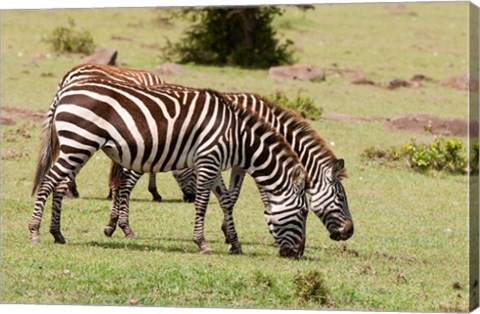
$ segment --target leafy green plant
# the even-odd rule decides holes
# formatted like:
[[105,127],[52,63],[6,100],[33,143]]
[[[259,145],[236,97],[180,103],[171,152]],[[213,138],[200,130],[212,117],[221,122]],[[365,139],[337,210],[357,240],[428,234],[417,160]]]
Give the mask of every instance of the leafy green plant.
[[[414,140],[399,147],[392,146],[384,150],[373,147],[366,148],[362,154],[363,157],[377,161],[390,161],[405,160],[408,167],[420,172],[437,171],[446,171],[452,173],[468,173],[468,165],[469,163],[464,145],[459,139],[451,139],[438,137],[431,143],[418,143]],[[478,145],[477,147],[477,162],[475,162],[475,152],[470,163],[470,171],[474,170],[474,165],[478,166]]]
[[75,22],[73,18],[69,17],[68,20],[68,26],[61,26],[54,29],[49,37],[47,37],[46,42],[50,43],[54,51],[58,53],[74,53],[89,54],[93,52],[95,48],[95,45],[92,37],[89,31],[85,30],[75,30]]
[[296,112],[306,119],[314,120],[318,120],[322,116],[323,112],[323,108],[315,105],[315,100],[310,97],[302,96],[300,91],[294,99],[289,99],[285,93],[278,92],[265,98],[272,103]]
[[189,19],[192,24],[184,33],[183,37],[176,43],[167,40],[167,45],[163,52],[163,58],[167,60],[177,59],[181,63],[191,62],[200,64],[215,65],[236,65],[248,68],[266,68],[270,66],[282,64],[289,64],[293,62],[293,43],[290,39],[283,42],[276,38],[276,33],[271,24],[275,16],[280,15],[284,12],[278,7],[221,8],[189,9],[183,11],[183,17]]
[[463,143],[457,139],[452,139],[436,138],[432,144],[418,144],[413,141],[410,143],[403,145],[402,149],[411,167],[420,171],[434,170],[439,171],[445,170],[452,173],[464,173],[467,166],[467,159]]

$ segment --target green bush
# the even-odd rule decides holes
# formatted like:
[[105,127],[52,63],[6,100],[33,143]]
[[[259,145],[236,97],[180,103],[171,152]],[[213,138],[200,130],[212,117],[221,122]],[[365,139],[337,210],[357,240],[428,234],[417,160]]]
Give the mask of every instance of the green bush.
[[428,144],[424,143],[418,143],[414,140],[399,147],[392,146],[386,149],[381,149],[373,147],[366,148],[362,154],[362,157],[380,162],[387,161],[392,161],[405,160],[407,166],[419,172],[438,171],[445,171],[451,173],[466,174],[470,172],[474,172],[478,167],[478,144],[473,146],[473,153],[470,162],[467,156],[466,149],[463,144],[459,139],[451,139],[438,137],[433,142]]
[[46,42],[50,43],[54,51],[58,53],[79,53],[87,55],[92,53],[95,49],[95,45],[92,37],[89,31],[83,30],[79,31],[75,29],[75,22],[72,18],[68,18],[68,27],[62,26],[58,27],[54,29],[49,37],[47,37]]
[[304,118],[312,120],[318,120],[322,116],[323,112],[323,108],[315,105],[315,100],[310,97],[306,97],[302,96],[300,92],[296,94],[298,95],[293,99],[288,98],[284,93],[278,92],[265,98],[272,103],[278,105],[282,107],[296,112]]
[[450,139],[436,138],[432,144],[418,144],[412,141],[411,143],[405,144],[402,148],[411,167],[420,171],[434,170],[439,171],[445,170],[452,173],[464,173],[467,166],[467,159],[463,143],[457,139]]
[[183,11],[183,17],[189,19],[192,24],[184,33],[180,41],[174,44],[167,40],[167,46],[163,50],[163,59],[184,63],[191,62],[200,64],[215,65],[236,65],[248,68],[266,68],[276,65],[293,63],[293,43],[290,39],[282,43],[276,37],[276,33],[271,24],[275,16],[283,14],[279,7],[266,7],[215,8],[195,9],[188,9]]

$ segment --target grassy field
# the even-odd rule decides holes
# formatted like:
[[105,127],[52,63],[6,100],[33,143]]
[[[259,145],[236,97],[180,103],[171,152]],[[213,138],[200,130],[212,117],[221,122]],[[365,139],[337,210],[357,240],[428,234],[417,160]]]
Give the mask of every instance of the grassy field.
[[[318,5],[315,10],[305,12],[290,7],[275,23],[280,33],[295,41],[297,62],[314,64],[327,70],[325,82],[278,82],[268,78],[266,70],[248,70],[231,67],[209,67],[187,64],[185,74],[165,76],[168,81],[199,87],[208,87],[223,91],[248,91],[267,95],[279,90],[293,97],[299,92],[315,99],[327,114],[342,113],[371,119],[371,123],[354,123],[321,119],[311,123],[333,146],[338,156],[345,158],[349,176],[344,182],[355,225],[355,236],[344,243],[332,242],[321,222],[312,213],[308,221],[305,257],[298,261],[281,259],[263,220],[261,201],[252,179],[247,178],[235,211],[235,221],[245,254],[230,257],[220,229],[222,215],[217,200],[211,198],[206,221],[206,237],[215,253],[207,256],[199,255],[192,241],[194,210],[192,205],[181,202],[181,193],[170,174],[158,175],[158,184],[165,201],[160,204],[151,203],[144,176],[131,196],[131,222],[138,238],[126,241],[118,231],[113,238],[105,238],[101,230],[108,219],[107,182],[109,159],[102,153],[96,154],[77,177],[81,198],[64,202],[62,227],[68,244],[55,246],[48,230],[50,209],[45,210],[41,245],[29,245],[27,227],[34,201],[30,196],[42,122],[16,116],[14,125],[2,125],[1,212],[1,303],[87,304],[232,307],[255,308],[423,311],[467,311],[469,294],[468,271],[468,177],[444,174],[436,176],[423,175],[407,169],[387,167],[363,160],[360,155],[366,147],[397,145],[414,138],[431,140],[434,136],[384,130],[383,119],[406,113],[430,113],[442,117],[468,118],[468,93],[439,86],[438,81],[468,71],[468,3],[419,3],[396,7],[379,4],[357,5]],[[55,27],[66,25],[70,16],[79,27],[89,30],[98,46],[118,48],[120,65],[150,70],[162,63],[160,50],[167,40],[177,40],[186,24],[178,19],[165,23],[166,11],[157,9],[98,9],[67,11],[58,10],[1,12],[1,109],[12,108],[46,111],[55,92],[57,83],[67,70],[83,60],[80,55],[55,55],[43,40]],[[379,82],[421,74],[435,79],[422,87],[391,90],[351,84],[344,73],[354,73]],[[114,41],[113,36],[129,37],[134,41]],[[312,289],[309,277],[313,277],[318,289]]]

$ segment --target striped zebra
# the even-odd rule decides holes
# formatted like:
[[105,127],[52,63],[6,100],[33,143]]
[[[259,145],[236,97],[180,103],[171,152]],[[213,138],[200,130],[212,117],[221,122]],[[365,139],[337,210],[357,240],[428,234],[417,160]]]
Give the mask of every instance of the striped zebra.
[[[348,205],[347,196],[341,181],[346,175],[343,159],[338,159],[322,137],[318,135],[304,119],[294,113],[269,103],[259,95],[248,93],[222,93],[228,100],[250,112],[261,116],[275,128],[287,141],[298,155],[307,173],[307,191],[311,196],[311,202],[310,206],[315,215],[321,219],[330,234],[330,238],[337,241],[349,239],[353,235],[354,227]],[[235,204],[238,197],[245,173],[242,169],[233,168],[230,180],[230,190],[232,201]],[[195,184],[195,172],[190,169],[173,171],[174,176],[182,186]],[[111,232],[106,235],[111,236],[116,221],[111,219],[107,227]],[[264,204],[268,202],[267,196],[261,190],[261,196]],[[149,186],[155,186],[155,176],[151,176]],[[179,90],[186,87],[176,86]],[[226,227],[226,221],[222,226]],[[111,216],[116,217],[116,213]]]
[[[281,257],[302,257],[305,243],[305,225],[308,212],[305,193],[305,173],[297,155],[286,141],[265,121],[254,114],[233,105],[220,94],[210,90],[180,90],[166,86],[155,89],[140,85],[96,78],[89,78],[68,83],[57,92],[46,118],[32,194],[36,194],[36,200],[29,226],[31,243],[40,241],[40,223],[47,198],[53,193],[51,231],[56,243],[66,243],[60,229],[61,205],[68,181],[73,179],[94,153],[100,149],[117,164],[136,173],[159,172],[189,168],[196,171],[196,189],[195,204],[196,214],[193,239],[202,253],[211,252],[204,238],[203,226],[210,190],[214,191],[225,214],[231,213],[232,202],[228,191],[221,180],[220,172],[232,167],[241,168],[250,174],[268,198],[268,203],[263,212],[271,233],[279,244]],[[118,191],[119,220],[118,225],[123,229],[128,227],[129,192],[135,182],[122,175]],[[232,217],[228,217],[227,237],[232,246],[231,252],[241,252]]]

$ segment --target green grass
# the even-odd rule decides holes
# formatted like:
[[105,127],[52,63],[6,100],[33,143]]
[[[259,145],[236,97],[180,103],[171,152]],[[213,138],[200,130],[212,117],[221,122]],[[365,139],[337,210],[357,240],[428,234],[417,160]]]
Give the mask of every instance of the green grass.
[[[286,260],[279,257],[263,218],[261,201],[251,178],[247,178],[235,210],[235,221],[245,255],[229,256],[220,228],[222,213],[217,201],[211,197],[206,220],[206,238],[215,253],[208,256],[199,255],[192,241],[194,205],[181,203],[181,192],[170,174],[160,174],[157,181],[165,202],[160,204],[151,203],[145,175],[132,194],[130,223],[137,235],[136,240],[126,241],[118,230],[112,238],[105,238],[101,230],[108,220],[107,182],[109,161],[103,153],[96,154],[80,173],[77,183],[82,198],[64,201],[62,227],[68,244],[55,246],[48,232],[50,208],[45,211],[42,227],[42,243],[29,245],[27,225],[35,202],[30,195],[42,123],[18,119],[14,126],[2,126],[1,209],[1,303],[89,304],[269,308],[422,311],[468,311],[468,177],[455,175],[427,176],[410,170],[387,167],[364,161],[360,156],[366,147],[386,147],[407,142],[412,138],[432,138],[427,135],[386,131],[378,119],[406,113],[425,112],[444,117],[468,117],[467,93],[441,87],[436,83],[425,83],[424,87],[391,91],[353,84],[331,71],[324,83],[277,82],[268,78],[266,71],[208,67],[185,64],[188,74],[165,76],[172,82],[227,91],[249,91],[267,95],[279,90],[294,98],[300,89],[303,96],[314,97],[325,113],[346,113],[371,118],[378,122],[366,124],[319,120],[311,123],[333,146],[337,156],[345,158],[349,176],[344,183],[355,225],[355,235],[345,243],[331,242],[322,223],[311,213],[308,221],[305,257],[298,261]],[[298,61],[324,67],[364,71],[372,80],[381,81],[423,74],[438,80],[465,72],[467,65],[467,4],[463,3],[406,4],[406,13],[393,14],[381,4],[361,5],[323,5],[304,13],[292,7],[276,22],[285,36],[296,40]],[[69,16],[75,19],[77,27],[90,30],[97,45],[118,48],[121,65],[152,70],[160,63],[159,50],[145,46],[165,43],[164,36],[177,39],[185,23],[174,20],[172,26],[161,27],[154,21],[162,11],[146,9],[113,10],[1,11],[2,30],[1,53],[1,107],[47,110],[62,74],[83,59],[78,55],[55,55],[42,39],[54,28],[66,24]],[[308,274],[320,274],[318,280],[330,298],[325,302],[305,296]],[[114,35],[136,38],[134,42],[112,41]],[[49,58],[31,64],[32,55],[50,54]]]

